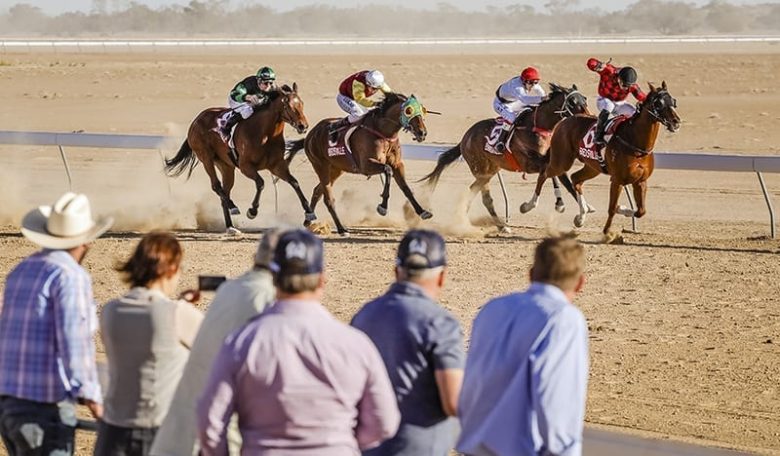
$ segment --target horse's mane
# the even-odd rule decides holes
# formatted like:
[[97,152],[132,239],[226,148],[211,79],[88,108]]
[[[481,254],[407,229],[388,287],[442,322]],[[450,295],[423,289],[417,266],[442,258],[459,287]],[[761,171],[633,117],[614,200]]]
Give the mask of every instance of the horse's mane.
[[552,98],[553,95],[560,94],[566,95],[570,93],[572,89],[568,88],[567,88],[556,83],[555,83],[550,82],[549,85],[551,92],[549,97],[547,99]]
[[392,92],[386,93],[384,99],[378,104],[376,108],[370,111],[365,117],[367,119],[371,117],[383,117],[388,109],[396,104],[405,102],[408,98],[404,95],[399,93]]

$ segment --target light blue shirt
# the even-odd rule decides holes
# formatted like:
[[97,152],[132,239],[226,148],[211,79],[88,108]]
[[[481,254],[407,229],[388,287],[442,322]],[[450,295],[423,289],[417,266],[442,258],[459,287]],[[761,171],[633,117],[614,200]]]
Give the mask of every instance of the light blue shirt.
[[562,291],[555,286],[534,282],[526,292],[507,295],[491,301],[479,312],[474,322],[458,411],[463,432],[456,448],[464,454],[476,456],[542,456],[553,455],[580,456],[582,451],[582,437],[588,374],[588,334],[586,321],[580,310],[570,303]]

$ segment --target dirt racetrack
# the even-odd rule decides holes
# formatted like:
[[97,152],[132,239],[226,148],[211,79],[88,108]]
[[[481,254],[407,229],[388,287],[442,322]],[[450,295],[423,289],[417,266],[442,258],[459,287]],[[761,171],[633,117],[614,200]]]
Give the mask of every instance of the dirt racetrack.
[[[591,373],[586,422],[611,429],[770,454],[780,454],[780,241],[769,239],[768,215],[757,180],[753,174],[659,171],[650,179],[648,215],[639,221],[639,233],[624,233],[624,245],[600,244],[607,200],[607,178],[601,176],[585,186],[597,211],[579,232],[588,252],[588,285],[577,301],[590,322]],[[596,76],[583,65],[590,54],[637,66],[641,80],[667,81],[684,122],[678,134],[660,133],[658,150],[740,154],[777,155],[780,148],[780,51],[773,45],[673,45],[654,47],[603,46],[591,48],[418,50],[406,57],[397,49],[374,55],[335,52],[325,56],[299,49],[292,54],[148,53],[77,54],[20,53],[0,55],[0,130],[77,131],[184,135],[191,119],[204,107],[223,105],[231,84],[265,64],[273,65],[282,82],[298,81],[310,123],[338,113],[333,96],[340,79],[356,69],[379,67],[396,90],[417,95],[429,108],[445,112],[442,117],[428,116],[429,143],[453,143],[477,119],[493,115],[490,104],[495,86],[527,64],[537,64],[544,80],[578,85],[594,104]],[[190,181],[165,179],[157,152],[68,148],[75,189],[90,194],[97,211],[117,217],[117,231],[96,242],[86,261],[100,303],[125,291],[112,267],[132,249],[140,232],[154,228],[176,229],[186,248],[184,286],[194,285],[197,273],[238,274],[249,265],[259,229],[277,222],[300,223],[302,212],[289,186],[279,185],[279,213],[275,215],[272,185],[262,197],[260,218],[250,222],[242,215],[235,220],[248,234],[235,239],[222,235],[219,205],[199,168]],[[497,235],[477,198],[465,215],[463,192],[472,179],[462,162],[446,172],[431,198],[419,184],[413,188],[428,201],[435,218],[423,224],[447,232],[450,259],[449,282],[441,302],[459,317],[467,332],[479,307],[490,297],[525,287],[532,248],[550,229],[571,230],[576,205],[568,195],[566,214],[554,213],[551,191],[544,191],[537,211],[521,216],[516,207],[531,195],[533,182],[507,173],[512,233]],[[355,230],[351,238],[326,236],[329,309],[346,322],[364,301],[383,291],[391,278],[394,248],[405,227],[400,190],[392,186],[390,216],[381,219],[373,209],[379,201],[380,180],[348,175],[336,184],[340,215]],[[31,205],[49,203],[68,186],[55,148],[0,146],[0,276],[4,277],[17,262],[36,248],[17,234],[20,217]],[[244,211],[253,191],[250,181],[238,176],[234,200]],[[314,182],[309,164],[296,160],[293,171],[309,195]],[[413,180],[432,169],[432,162],[410,162],[406,169]],[[777,204],[780,176],[768,174],[767,183]],[[615,229],[630,228],[630,220],[616,217]],[[318,207],[319,219],[330,220],[323,206]],[[172,156],[179,144],[172,144],[162,153]],[[502,202],[496,181],[493,196]]]

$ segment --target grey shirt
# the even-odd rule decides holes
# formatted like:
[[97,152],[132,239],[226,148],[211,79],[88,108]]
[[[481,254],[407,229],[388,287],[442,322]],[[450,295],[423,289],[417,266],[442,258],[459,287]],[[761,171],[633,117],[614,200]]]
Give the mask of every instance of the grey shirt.
[[189,302],[171,300],[159,291],[136,286],[124,296],[106,304],[101,315],[101,336],[104,343],[108,362],[109,385],[104,398],[104,421],[115,426],[131,428],[150,428],[159,426],[166,414],[189,354],[189,349],[203,317]]
[[402,422],[398,434],[376,449],[363,453],[373,455],[446,455],[455,443],[457,428],[457,420],[448,417],[443,410],[434,372],[438,370],[464,368],[463,332],[458,322],[449,312],[427,296],[422,288],[410,282],[399,282],[392,285],[386,294],[366,304],[353,318],[352,325],[365,332],[378,348],[390,376],[402,416]]

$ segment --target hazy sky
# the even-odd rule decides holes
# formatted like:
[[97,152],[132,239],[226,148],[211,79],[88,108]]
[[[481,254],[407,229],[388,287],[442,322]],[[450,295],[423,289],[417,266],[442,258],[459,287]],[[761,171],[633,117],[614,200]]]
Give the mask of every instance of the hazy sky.
[[[392,5],[399,4],[398,0],[262,0],[258,1],[246,0],[231,0],[230,5],[235,6],[249,3],[265,5],[277,10],[287,10],[306,5],[317,4],[326,4],[334,6],[351,7],[371,3],[375,4]],[[41,8],[45,13],[55,15],[67,11],[90,11],[94,3],[93,0],[0,0],[0,11],[6,11],[9,7],[19,3],[26,3]],[[539,10],[548,1],[530,0],[487,0],[483,1],[463,0],[450,0],[445,1],[463,10],[483,10],[486,4],[498,7],[514,4],[535,5]],[[634,0],[579,0],[580,8],[592,8],[599,7],[607,11],[620,10],[635,2]],[[154,8],[166,5],[187,5],[190,0],[134,0],[135,2],[148,5]],[[443,1],[439,0],[416,0],[409,3],[404,2],[404,6],[411,7],[432,8]],[[778,3],[780,0],[729,0],[734,4]],[[103,0],[109,5],[113,5],[118,9],[123,9],[132,0]],[[686,0],[690,3],[701,5],[707,4],[710,0]]]

